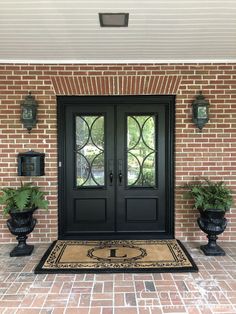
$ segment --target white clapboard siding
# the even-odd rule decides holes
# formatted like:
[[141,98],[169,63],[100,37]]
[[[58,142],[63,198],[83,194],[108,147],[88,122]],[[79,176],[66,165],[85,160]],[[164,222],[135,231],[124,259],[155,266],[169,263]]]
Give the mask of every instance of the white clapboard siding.
[[[118,0],[11,0],[0,0],[0,62],[13,62],[17,61],[28,62],[32,61],[45,62],[57,61],[64,62],[108,62],[112,61],[121,62],[133,61],[152,62],[207,61],[211,62],[236,61],[236,0]],[[129,28],[101,28],[99,24],[98,12],[120,12],[129,13]]]

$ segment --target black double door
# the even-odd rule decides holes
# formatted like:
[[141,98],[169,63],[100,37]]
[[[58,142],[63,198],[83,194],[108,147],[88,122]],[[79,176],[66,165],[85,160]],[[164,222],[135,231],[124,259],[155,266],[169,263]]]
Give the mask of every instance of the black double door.
[[174,101],[173,97],[156,97],[58,97],[59,149],[59,238],[120,238],[124,237],[143,238],[150,237],[154,238],[173,237],[173,224],[172,159],[171,123]]

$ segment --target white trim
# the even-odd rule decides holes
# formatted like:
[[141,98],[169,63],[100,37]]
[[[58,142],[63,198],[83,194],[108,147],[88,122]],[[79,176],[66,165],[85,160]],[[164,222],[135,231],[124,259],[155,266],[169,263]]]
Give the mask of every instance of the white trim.
[[184,63],[187,64],[194,64],[201,63],[199,64],[205,63],[209,64],[224,63],[236,63],[236,59],[214,59],[216,60],[210,59],[182,60],[176,59],[178,60],[172,59],[174,60],[142,60],[144,59],[136,60],[62,60],[64,59],[58,60],[40,60],[42,59],[36,60],[10,59],[9,60],[5,59],[0,59],[0,64],[175,64],[173,63],[180,64]]

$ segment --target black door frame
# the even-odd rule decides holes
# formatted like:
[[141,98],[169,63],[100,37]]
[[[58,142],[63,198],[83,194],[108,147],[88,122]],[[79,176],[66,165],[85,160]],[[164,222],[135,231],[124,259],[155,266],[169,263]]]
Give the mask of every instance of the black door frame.
[[[73,105],[81,103],[85,105],[96,104],[101,105],[107,104],[118,105],[153,104],[161,104],[165,106],[166,114],[166,129],[168,138],[166,148],[166,207],[167,211],[166,216],[166,232],[158,237],[164,239],[174,238],[174,192],[174,163],[175,123],[175,95],[146,95],[144,96],[57,96],[57,112],[58,134],[58,238],[61,239],[69,238],[64,235],[63,223],[64,221],[64,213],[63,206],[65,198],[64,192],[65,190],[64,182],[65,176],[65,168],[62,163],[63,157],[65,154],[65,123],[64,125],[65,110],[68,105]],[[129,238],[139,239],[158,238],[157,235],[151,233],[147,235],[146,234],[135,234],[129,235]],[[107,235],[102,235],[98,233],[91,236],[86,236],[86,239],[91,239],[95,237],[101,239],[112,238]],[[112,237],[118,239],[127,238],[127,234],[123,234],[116,237]],[[80,239],[85,239],[82,235]]]

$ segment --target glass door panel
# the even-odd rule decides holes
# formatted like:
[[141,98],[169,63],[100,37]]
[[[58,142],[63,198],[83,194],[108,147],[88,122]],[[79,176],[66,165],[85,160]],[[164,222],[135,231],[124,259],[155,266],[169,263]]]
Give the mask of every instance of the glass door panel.
[[104,149],[105,142],[104,141],[104,116],[98,116],[92,115],[84,116],[86,115],[76,116],[76,181],[76,185],[78,188],[85,187],[93,187],[104,186],[105,182]]
[[156,179],[156,155],[157,151],[156,149],[157,145],[156,140],[156,121],[157,119],[155,115],[127,115],[127,145],[126,149],[127,175],[127,187],[156,187],[157,184]]

